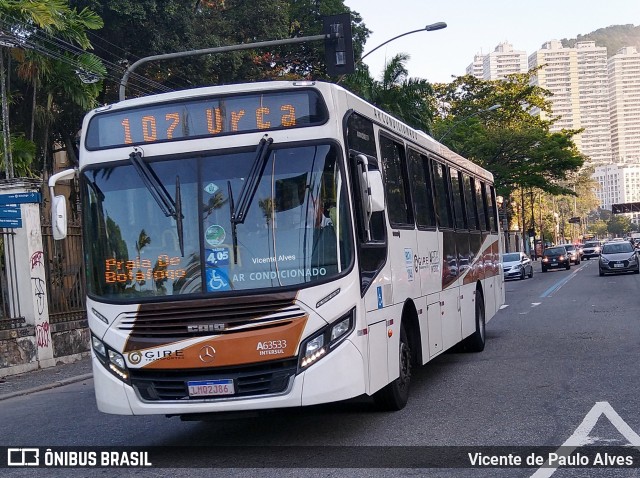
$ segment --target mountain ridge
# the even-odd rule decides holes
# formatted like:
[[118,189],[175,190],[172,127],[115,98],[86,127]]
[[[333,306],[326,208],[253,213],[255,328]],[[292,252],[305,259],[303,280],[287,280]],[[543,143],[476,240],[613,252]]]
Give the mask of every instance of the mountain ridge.
[[629,46],[635,46],[640,52],[640,25],[636,26],[632,24],[627,24],[623,25],[613,25],[606,27],[600,28],[592,32],[583,35],[579,33],[576,38],[570,39],[565,38],[561,40],[563,47],[574,47],[577,42],[588,41],[595,41],[597,46],[606,47],[607,51],[608,57],[615,55],[621,48]]

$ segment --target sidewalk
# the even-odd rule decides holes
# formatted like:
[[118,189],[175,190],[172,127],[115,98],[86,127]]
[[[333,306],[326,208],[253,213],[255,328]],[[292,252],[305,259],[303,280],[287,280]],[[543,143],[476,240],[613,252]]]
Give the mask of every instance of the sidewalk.
[[77,361],[67,364],[62,364],[17,375],[13,375],[4,377],[0,376],[0,401],[15,397],[53,388],[83,380],[92,379],[91,360],[89,355]]

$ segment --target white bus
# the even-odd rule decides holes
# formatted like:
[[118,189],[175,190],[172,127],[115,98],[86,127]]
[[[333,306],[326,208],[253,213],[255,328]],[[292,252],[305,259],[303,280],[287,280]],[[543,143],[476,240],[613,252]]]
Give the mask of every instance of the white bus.
[[[58,173],[48,181],[52,191],[57,180],[79,175],[81,188],[88,319],[91,335],[94,382],[98,407],[102,412],[127,415],[162,414],[171,416],[311,405],[370,395],[385,409],[401,409],[407,404],[412,367],[425,363],[457,344],[473,352],[484,349],[486,323],[505,301],[500,257],[502,251],[492,174],[334,84],[298,81],[256,83],[194,89],[127,100],[89,112],[83,123],[78,170]],[[66,202],[60,195],[52,201],[55,237],[66,235]]]

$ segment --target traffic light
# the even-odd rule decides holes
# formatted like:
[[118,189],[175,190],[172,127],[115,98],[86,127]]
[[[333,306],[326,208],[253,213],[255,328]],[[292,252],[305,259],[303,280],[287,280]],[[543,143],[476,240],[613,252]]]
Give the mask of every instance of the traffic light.
[[572,223],[579,224],[581,223],[581,218],[579,217],[572,217],[568,219],[568,223]]
[[328,75],[333,76],[339,76],[352,73],[355,71],[351,26],[351,18],[348,12],[343,14],[335,15],[324,17],[323,22],[323,34],[332,36],[324,39],[325,51],[325,59]]

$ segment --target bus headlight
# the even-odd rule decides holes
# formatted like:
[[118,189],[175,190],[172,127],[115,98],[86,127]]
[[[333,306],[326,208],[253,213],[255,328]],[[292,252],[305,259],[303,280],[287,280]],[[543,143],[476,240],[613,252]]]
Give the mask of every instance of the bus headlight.
[[92,347],[100,363],[115,376],[124,382],[128,384],[130,383],[129,379],[129,375],[125,360],[121,354],[110,348],[102,341],[92,334],[91,339]]
[[303,342],[300,349],[299,371],[304,370],[330,352],[349,335],[355,326],[355,307],[350,312],[340,318],[336,321],[328,325]]
[[101,341],[96,337],[92,335],[91,337],[92,341],[92,345],[93,349],[96,353],[98,355],[102,358],[106,358],[106,349],[104,343]]

